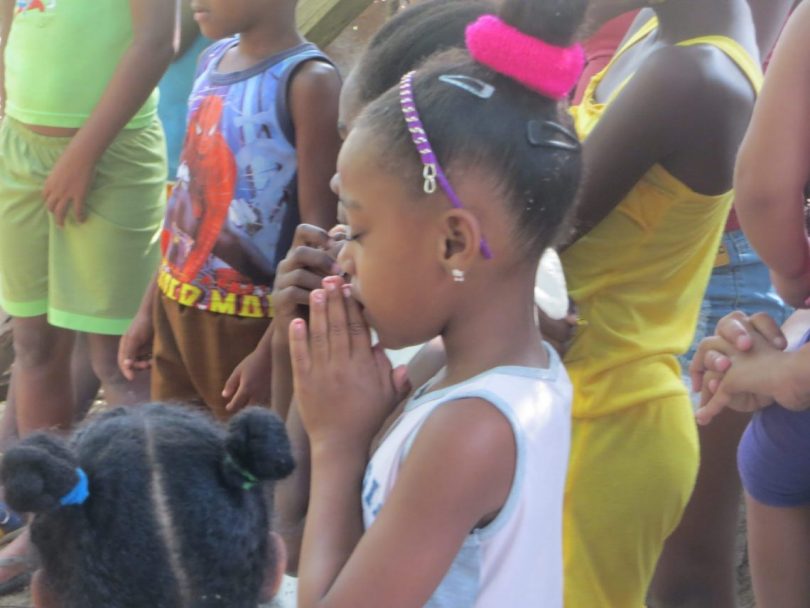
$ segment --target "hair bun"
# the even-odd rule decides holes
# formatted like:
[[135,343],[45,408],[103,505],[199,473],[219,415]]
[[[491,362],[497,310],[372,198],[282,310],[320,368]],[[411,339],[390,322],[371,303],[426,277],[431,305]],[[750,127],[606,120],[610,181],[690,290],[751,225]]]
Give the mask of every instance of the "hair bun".
[[588,4],[588,0],[503,0],[499,15],[505,22],[529,35],[554,45],[563,47],[568,46],[573,42],[575,35],[583,20]]
[[[225,446],[227,454],[241,467],[251,475],[260,480],[278,480],[288,476],[293,470],[295,465],[292,455],[290,443],[283,423],[278,416],[264,408],[255,406],[247,408],[235,416],[229,423]],[[240,488],[244,482],[244,476],[226,466],[227,478]]]
[[4,485],[6,502],[12,509],[23,512],[43,512],[60,506],[60,500],[76,486],[77,478],[76,472],[77,458],[62,439],[43,433],[36,433],[23,440],[4,455],[0,469],[0,479]]

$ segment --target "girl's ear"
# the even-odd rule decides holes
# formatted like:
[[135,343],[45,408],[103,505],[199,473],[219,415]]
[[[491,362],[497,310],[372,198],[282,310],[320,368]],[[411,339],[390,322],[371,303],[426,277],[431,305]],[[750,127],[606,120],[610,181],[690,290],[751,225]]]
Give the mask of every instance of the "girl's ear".
[[439,236],[438,251],[439,261],[447,273],[448,277],[454,277],[453,271],[466,273],[472,265],[473,261],[480,255],[481,233],[480,225],[476,217],[468,210],[454,208],[446,212],[439,217]]

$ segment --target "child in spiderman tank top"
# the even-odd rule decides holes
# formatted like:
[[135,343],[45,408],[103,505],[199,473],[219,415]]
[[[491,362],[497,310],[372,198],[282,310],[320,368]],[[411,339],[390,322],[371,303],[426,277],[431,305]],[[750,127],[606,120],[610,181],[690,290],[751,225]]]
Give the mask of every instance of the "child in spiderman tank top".
[[[533,294],[538,258],[566,224],[580,178],[580,147],[561,101],[577,81],[585,58],[571,40],[585,10],[584,0],[507,0],[496,15],[484,15],[466,30],[469,55],[458,50],[435,58],[367,107],[354,124],[341,151],[333,184],[348,218],[349,234],[338,260],[352,282],[329,276],[311,296],[309,324],[298,318],[289,325],[295,396],[311,444],[312,480],[299,569],[299,606],[545,606],[562,607],[562,507],[569,438],[571,386],[558,358],[537,334]],[[403,372],[393,371],[380,350],[424,342],[440,334],[446,346],[447,365],[396,412]],[[366,323],[377,331],[382,346],[372,349]]]
[[[158,275],[143,299],[139,314],[122,342],[119,363],[129,376],[152,363],[152,398],[196,402],[206,406],[217,418],[228,418],[237,408],[226,409],[230,401],[222,392],[236,367],[256,350],[273,317],[271,294],[277,264],[289,248],[295,227],[300,221],[329,228],[336,220],[336,198],[328,188],[340,141],[335,128],[340,79],[336,69],[324,54],[300,35],[295,26],[296,0],[196,0],[191,4],[203,35],[218,40],[202,54],[189,103],[188,126],[175,187],[165,217],[161,242],[163,257]],[[267,403],[269,395],[253,391],[251,403]],[[267,376],[266,364],[256,372]]]

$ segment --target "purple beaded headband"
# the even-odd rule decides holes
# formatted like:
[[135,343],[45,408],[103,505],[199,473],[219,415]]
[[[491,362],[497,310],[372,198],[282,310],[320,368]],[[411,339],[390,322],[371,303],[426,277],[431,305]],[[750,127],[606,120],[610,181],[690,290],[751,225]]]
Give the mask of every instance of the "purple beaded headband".
[[[413,88],[413,80],[414,72],[412,71],[403,76],[400,83],[400,103],[405,120],[413,142],[416,147],[423,165],[424,190],[427,195],[435,192],[438,183],[451,203],[456,208],[463,208],[463,204],[453,189],[432,149],[415,104]],[[493,255],[485,239],[481,237],[480,250],[485,259],[491,259]]]

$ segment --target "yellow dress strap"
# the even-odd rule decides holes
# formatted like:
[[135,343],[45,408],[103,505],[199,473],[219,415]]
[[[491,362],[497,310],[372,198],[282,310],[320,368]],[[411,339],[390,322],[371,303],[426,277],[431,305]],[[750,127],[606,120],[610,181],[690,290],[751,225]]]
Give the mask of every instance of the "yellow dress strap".
[[750,81],[752,86],[758,94],[761,89],[763,84],[764,78],[761,66],[744,47],[734,40],[728,37],[727,36],[707,36],[691,39],[678,43],[678,46],[710,45],[716,47],[728,56],[739,68]]

